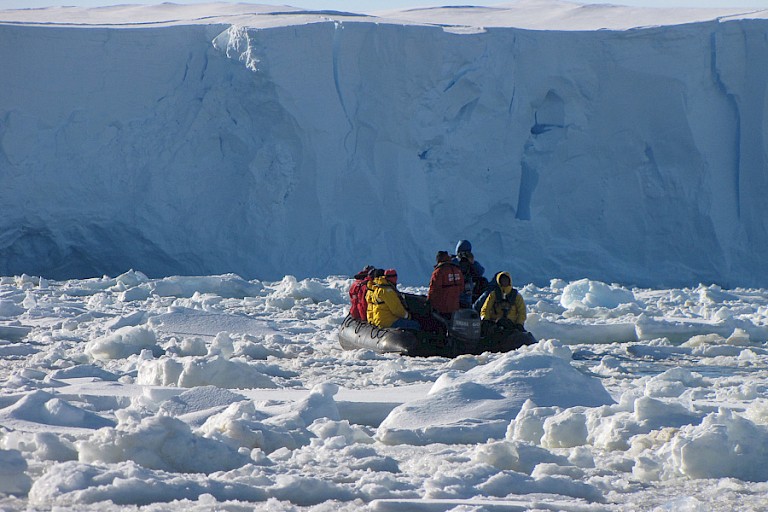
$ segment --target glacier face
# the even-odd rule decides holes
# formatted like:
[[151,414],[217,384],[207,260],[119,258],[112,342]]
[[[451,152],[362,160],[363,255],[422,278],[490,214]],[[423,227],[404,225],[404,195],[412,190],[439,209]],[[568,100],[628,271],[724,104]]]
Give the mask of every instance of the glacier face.
[[517,284],[584,277],[649,286],[680,286],[711,282],[727,286],[768,286],[767,200],[768,20],[742,19],[619,31],[539,31],[500,27],[460,34],[440,27],[339,20],[256,29],[218,24],[121,29],[0,25],[0,202],[0,274],[31,273],[57,278],[115,274],[134,267],[151,275],[237,273],[250,278],[350,274],[367,264],[397,268],[406,284],[426,284],[437,249],[452,250],[458,238],[468,238],[488,272],[510,270]]

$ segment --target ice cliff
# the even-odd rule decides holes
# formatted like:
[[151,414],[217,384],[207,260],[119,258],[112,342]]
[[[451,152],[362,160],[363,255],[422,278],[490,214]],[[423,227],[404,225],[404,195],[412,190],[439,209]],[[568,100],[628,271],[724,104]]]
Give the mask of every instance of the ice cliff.
[[487,271],[510,270],[518,283],[589,277],[609,282],[672,286],[712,282],[727,286],[768,286],[768,18],[744,16],[623,30],[554,30],[390,20],[339,13],[265,12],[258,23],[211,21],[174,22],[172,6],[165,6],[163,23],[37,23],[0,16],[0,186],[0,274],[31,273],[56,278],[116,274],[133,267],[151,275],[234,273],[250,278],[350,274],[366,264],[398,268],[405,283],[426,285],[437,249],[452,250],[458,238],[469,238]]

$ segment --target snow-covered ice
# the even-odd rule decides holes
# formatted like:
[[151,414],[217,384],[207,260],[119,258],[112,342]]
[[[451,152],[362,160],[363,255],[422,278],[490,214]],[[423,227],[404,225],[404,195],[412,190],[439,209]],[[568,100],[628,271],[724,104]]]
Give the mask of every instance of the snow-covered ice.
[[[21,276],[0,280],[0,297],[11,305],[1,323],[28,333],[0,341],[0,506],[5,510],[47,509],[84,510],[331,510],[411,511],[494,510],[761,510],[768,506],[768,479],[765,446],[768,442],[767,294],[761,289],[723,289],[714,285],[675,289],[628,288],[591,280],[565,281],[554,278],[548,286],[526,285],[520,289],[529,304],[530,329],[541,341],[512,353],[461,356],[455,359],[404,357],[340,349],[336,333],[346,313],[348,277],[244,281],[232,275],[151,279],[134,271],[115,277],[61,281]],[[656,338],[643,338],[642,327],[654,323]],[[184,293],[165,293],[169,279]],[[129,293],[136,288],[152,290],[149,295]],[[409,286],[408,292],[426,292],[424,286]]]
[[[0,11],[0,460],[0,510],[375,512],[404,511],[720,511],[768,509],[768,298],[767,161],[768,11],[645,9],[537,0],[498,5],[349,13],[241,4],[131,6]],[[340,349],[336,335],[348,309],[349,276],[366,264],[398,268],[403,290],[424,294],[434,254],[468,237],[488,274],[508,269],[528,306],[527,327],[539,341],[514,353],[415,358]]]

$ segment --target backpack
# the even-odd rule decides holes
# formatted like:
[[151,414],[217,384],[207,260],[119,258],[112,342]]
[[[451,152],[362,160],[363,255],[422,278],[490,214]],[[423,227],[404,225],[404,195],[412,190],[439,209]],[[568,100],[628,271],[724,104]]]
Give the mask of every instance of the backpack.
[[366,321],[366,317],[367,305],[365,295],[367,288],[365,280],[357,280],[352,285],[350,289],[350,300],[351,302],[350,315],[359,320]]

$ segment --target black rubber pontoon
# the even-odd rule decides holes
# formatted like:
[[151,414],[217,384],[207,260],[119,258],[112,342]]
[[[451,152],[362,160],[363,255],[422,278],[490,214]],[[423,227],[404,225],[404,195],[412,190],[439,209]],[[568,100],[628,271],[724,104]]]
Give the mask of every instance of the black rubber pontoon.
[[427,325],[430,329],[417,331],[391,328],[381,329],[365,322],[361,322],[349,316],[345,318],[339,332],[339,343],[345,350],[367,349],[380,353],[397,353],[410,356],[435,356],[454,357],[464,354],[479,354],[483,352],[506,352],[537,342],[532,333],[523,330],[481,329],[481,323],[478,313],[472,309],[464,309],[457,311],[449,322],[433,315],[423,296],[403,294],[403,298],[412,314],[423,326]]
[[381,353],[399,353],[408,355],[420,344],[415,331],[410,331],[399,329],[380,329],[370,324],[361,322],[348,315],[344,321],[339,333],[339,342],[343,349],[350,350],[365,348]]

